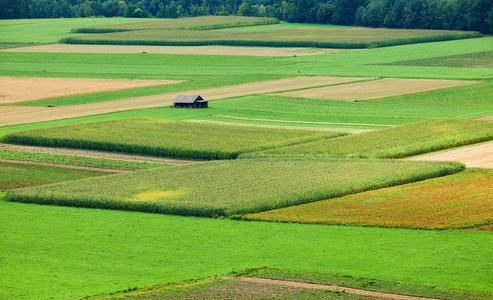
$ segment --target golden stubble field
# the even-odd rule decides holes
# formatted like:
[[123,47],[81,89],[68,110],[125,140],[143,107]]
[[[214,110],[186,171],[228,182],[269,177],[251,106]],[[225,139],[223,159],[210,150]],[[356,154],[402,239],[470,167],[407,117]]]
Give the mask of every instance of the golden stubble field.
[[427,79],[412,79],[390,78],[377,79],[377,80],[353,83],[341,85],[316,88],[306,90],[285,92],[278,94],[284,96],[324,99],[349,101],[374,99],[413,93],[424,92],[432,90],[454,87],[478,83],[480,81],[447,80]]
[[171,80],[125,80],[103,79],[60,78],[14,77],[0,77],[0,104],[8,104],[38,100],[66,96],[119,90],[133,88],[179,83],[183,81]]

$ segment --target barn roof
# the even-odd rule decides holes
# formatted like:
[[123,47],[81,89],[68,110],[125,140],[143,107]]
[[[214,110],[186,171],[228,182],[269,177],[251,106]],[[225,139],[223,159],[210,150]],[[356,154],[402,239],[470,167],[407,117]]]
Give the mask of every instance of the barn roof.
[[208,102],[201,97],[202,96],[196,95],[178,95],[173,102],[174,103],[188,103],[192,104],[196,102]]

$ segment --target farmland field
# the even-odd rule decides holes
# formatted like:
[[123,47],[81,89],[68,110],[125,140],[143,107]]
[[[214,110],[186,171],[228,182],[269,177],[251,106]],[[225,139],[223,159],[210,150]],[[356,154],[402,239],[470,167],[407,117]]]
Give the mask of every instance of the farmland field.
[[[117,293],[153,285],[192,283],[197,279],[236,274],[246,269],[267,266],[284,270],[265,269],[256,276],[283,279],[297,279],[319,282],[327,274],[359,281],[360,288],[377,290],[383,281],[387,292],[451,299],[491,299],[493,293],[491,214],[490,170],[470,169],[456,163],[435,163],[385,159],[338,159],[323,157],[265,157],[164,167],[124,174],[77,180],[21,189],[13,188],[38,172],[45,179],[60,177],[51,171],[20,171],[9,165],[4,181],[25,172],[0,190],[0,299],[69,299]],[[96,53],[56,53],[58,47],[73,45],[47,45],[49,53],[25,46],[53,43],[70,36],[86,38],[86,34],[72,33],[72,29],[96,25],[139,22],[143,19],[105,18],[80,19],[0,20],[0,48],[11,48],[0,52],[0,76],[14,78],[184,81],[180,83],[67,96],[0,106],[0,138],[24,130],[52,131],[54,126],[79,128],[84,131],[96,122],[120,125],[130,118],[142,118],[156,123],[177,121],[193,128],[216,128],[207,134],[210,139],[223,129],[233,135],[219,141],[218,148],[227,148],[244,133],[252,133],[243,143],[242,151],[261,145],[326,136],[327,144],[307,143],[308,147],[296,151],[345,156],[407,155],[482,141],[490,138],[491,122],[468,120],[493,116],[493,72],[491,66],[492,36],[438,42],[442,37],[431,36],[432,42],[386,47],[373,43],[360,50],[306,49],[275,51],[250,47],[204,48],[171,48],[173,53],[163,53],[157,48],[132,47],[133,54],[100,45]],[[16,197],[52,204],[56,193],[58,204],[71,205],[78,201],[86,206],[154,211],[158,203],[176,213],[214,216],[257,211],[317,200],[294,208],[312,207],[305,215],[328,216],[336,210],[319,212],[313,205],[333,204],[342,207],[352,201],[355,209],[340,223],[355,221],[358,210],[372,214],[357,226],[243,221],[241,215],[201,218],[129,211],[11,202]],[[306,95],[312,87],[352,85],[359,81],[408,81],[426,80],[480,82],[472,84],[425,91],[410,89],[408,94],[352,102],[323,99],[271,95],[282,90]],[[269,36],[288,32],[345,34],[351,42],[361,42],[365,33],[389,33],[397,33],[396,40],[408,39],[407,34],[444,34],[436,31],[408,31],[356,28],[329,25],[283,23],[270,25],[213,30],[204,34],[231,36]],[[208,110],[175,109],[170,106],[175,94],[199,93],[210,100]],[[40,156],[16,151],[20,160],[52,160],[74,164],[102,163],[76,157]],[[418,213],[430,217],[432,205],[443,212],[426,219],[405,212],[425,200]],[[277,137],[261,135],[279,129],[297,134]],[[184,147],[212,145],[213,141],[192,141]],[[388,212],[378,210],[379,199],[386,197]],[[115,201],[102,203],[102,194],[111,194]],[[346,137],[327,138],[333,134],[352,133]],[[347,192],[368,191],[332,199]],[[139,136],[150,130],[142,124]],[[378,228],[382,226],[429,229]],[[264,51],[274,56],[259,56]],[[364,202],[369,194],[374,201]],[[95,129],[92,136],[103,135]],[[370,223],[377,218],[386,222]],[[199,286],[193,293],[203,293]],[[163,140],[158,134],[152,140]],[[4,150],[3,157],[13,153]],[[477,231],[459,229],[469,227]]]
[[61,43],[76,44],[138,45],[198,46],[205,45],[265,46],[334,48],[355,49],[388,46],[425,42],[429,42],[479,37],[480,33],[455,31],[388,29],[362,28],[335,28],[287,29],[263,31],[232,31],[210,30],[205,31],[189,30],[161,30],[145,29],[139,30],[106,33],[81,37],[71,37],[62,39]]
[[0,191],[4,191],[17,188],[27,187],[53,183],[90,177],[107,175],[107,173],[83,170],[76,170],[63,168],[21,164],[4,162],[0,162]]
[[2,138],[3,142],[31,145],[91,149],[159,156],[205,159],[230,159],[235,158],[242,153],[274,148],[343,135],[343,133],[326,133],[318,131],[254,128],[246,128],[235,126],[223,126],[185,122],[152,120],[153,119],[122,119],[117,120],[26,131],[8,135]]
[[345,224],[371,226],[428,229],[450,229],[479,227],[493,224],[491,217],[493,213],[493,187],[491,183],[493,179],[493,170],[483,169],[469,169],[458,174],[391,188],[381,189],[318,202],[245,216],[246,220],[260,220],[280,222],[293,222],[327,224]]
[[376,80],[328,87],[314,88],[307,90],[295,91],[279,93],[280,96],[326,99],[350,101],[375,99],[405,94],[424,92],[432,90],[447,88],[478,83],[477,81],[432,80],[385,78]]
[[274,149],[265,150],[243,155],[246,156],[281,155],[320,155],[340,157],[383,158],[400,158],[481,142],[493,139],[493,123],[487,121],[473,120],[443,119],[441,120],[430,120],[403,125],[355,135],[351,135],[328,140],[322,140]]
[[[463,165],[457,163],[363,160],[339,160],[320,158],[288,157],[284,158],[246,159],[228,161],[218,161],[178,167],[171,167],[142,171],[94,181],[87,180],[37,188],[12,191],[7,194],[8,201],[142,211],[183,215],[206,216],[223,216],[256,212],[330,198],[367,190],[406,183],[454,173],[463,170]],[[186,183],[176,178],[188,178]]]
[[20,102],[25,102],[50,98],[81,94],[93,93],[105,91],[118,90],[140,87],[180,83],[181,81],[162,81],[157,80],[153,81],[131,80],[112,80],[90,79],[31,78],[0,77],[0,80],[4,86],[2,90],[2,96],[0,100],[0,104],[8,104]]

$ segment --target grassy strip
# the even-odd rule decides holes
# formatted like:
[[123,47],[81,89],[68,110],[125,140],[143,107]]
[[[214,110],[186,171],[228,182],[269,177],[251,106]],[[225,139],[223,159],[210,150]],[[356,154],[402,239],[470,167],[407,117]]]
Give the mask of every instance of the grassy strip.
[[92,26],[72,29],[72,33],[98,33],[96,34],[150,29],[173,30],[206,30],[230,28],[278,24],[279,20],[275,18],[260,18],[252,17],[230,16],[200,16],[200,17],[169,19],[161,19],[153,21],[147,21],[135,23],[121,24],[114,24],[98,26]]
[[13,163],[0,162],[0,191],[5,191],[20,188],[30,187],[66,181],[98,176],[108,175],[108,173],[104,172],[70,169],[65,168],[34,165],[19,164]]
[[253,153],[248,153],[241,156],[245,157],[271,155],[321,155],[341,157],[380,158],[402,158],[425,153],[486,141],[493,139],[493,123],[488,121],[452,119],[438,119],[412,123],[360,134],[341,137],[329,140],[323,140]]
[[80,37],[72,37],[64,38],[59,42],[71,44],[95,44],[118,45],[155,45],[178,46],[223,45],[246,46],[300,47],[327,48],[357,49],[381,47],[428,42],[434,42],[477,37],[482,35],[474,32],[419,30],[393,29],[379,29],[359,28],[351,29],[351,35],[348,35],[347,29],[331,29],[304,29],[261,31],[207,31],[155,30],[142,30],[127,32],[108,33],[103,35],[95,35]]
[[88,167],[109,169],[126,170],[141,170],[162,167],[166,164],[141,162],[135,162],[119,160],[99,158],[84,157],[71,155],[53,154],[33,152],[6,150],[0,149],[0,158],[5,159],[47,163],[59,164]]
[[87,180],[32,189],[17,190],[7,195],[7,201],[112,209],[131,210],[160,213],[214,217],[257,212],[346,195],[353,193],[412,182],[462,171],[464,166],[458,163],[451,163],[375,160],[339,160],[320,158],[287,157],[281,158],[247,159],[228,161],[217,161],[192,165],[150,170],[125,174],[105,180]]
[[186,122],[177,122],[135,118],[89,123],[51,128],[25,131],[8,134],[2,137],[2,142],[42,146],[65,147],[102,150],[170,157],[206,159],[233,159],[242,153],[291,145],[326,138],[343,135],[345,133],[335,133],[303,130],[271,129],[194,123]]
[[335,224],[422,229],[457,229],[474,228],[492,224],[493,206],[493,185],[493,170],[483,169],[468,169],[463,172],[449,176],[432,179],[412,184],[373,191],[282,209],[244,216],[242,219],[278,222],[292,222],[326,224]]

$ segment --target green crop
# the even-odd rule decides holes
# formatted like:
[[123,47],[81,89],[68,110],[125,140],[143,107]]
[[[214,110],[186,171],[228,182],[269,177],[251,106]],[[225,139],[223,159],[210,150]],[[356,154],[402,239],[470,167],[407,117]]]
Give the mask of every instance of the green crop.
[[151,21],[146,21],[135,23],[125,23],[96,26],[92,26],[72,29],[72,32],[77,33],[106,33],[149,29],[172,30],[207,30],[228,28],[245,27],[276,24],[280,21],[275,18],[260,18],[252,17],[230,16],[201,16],[199,17],[171,19],[162,19]]
[[202,216],[219,216],[257,212],[325,199],[363,191],[402,184],[454,173],[463,170],[464,166],[458,163],[447,163],[383,160],[341,160],[324,158],[281,157],[277,158],[247,159],[228,161],[218,161],[182,166],[174,166],[112,176],[96,180],[86,180],[64,183],[32,189],[16,190],[7,194],[6,201],[100,208],[131,210],[172,214]]
[[25,131],[9,134],[1,138],[3,142],[32,145],[92,149],[121,152],[160,156],[205,159],[232,159],[243,153],[278,147],[337,136],[344,135],[344,133],[332,133],[316,131],[280,129],[253,128],[185,122],[167,121],[147,119],[121,119],[116,120]]
[[341,157],[380,158],[400,158],[481,142],[493,139],[493,123],[489,121],[454,119],[433,119],[374,131],[327,140],[322,140],[249,154],[243,156],[286,155],[321,155]]
[[58,164],[77,166],[124,170],[140,170],[166,166],[164,165],[166,164],[129,161],[110,159],[85,157],[72,155],[53,154],[37,152],[5,150],[0,149],[0,158],[11,160],[20,160],[25,161]]
[[380,47],[397,45],[451,40],[476,37],[482,36],[475,32],[420,30],[398,29],[383,29],[357,28],[351,29],[350,34],[346,28],[325,28],[323,29],[286,29],[266,31],[218,31],[214,30],[206,31],[160,30],[153,29],[135,30],[128,32],[118,32],[80,37],[70,37],[62,39],[61,42],[72,44],[95,44],[118,45],[156,45],[179,46],[220,45],[249,46],[303,47],[356,49]]

